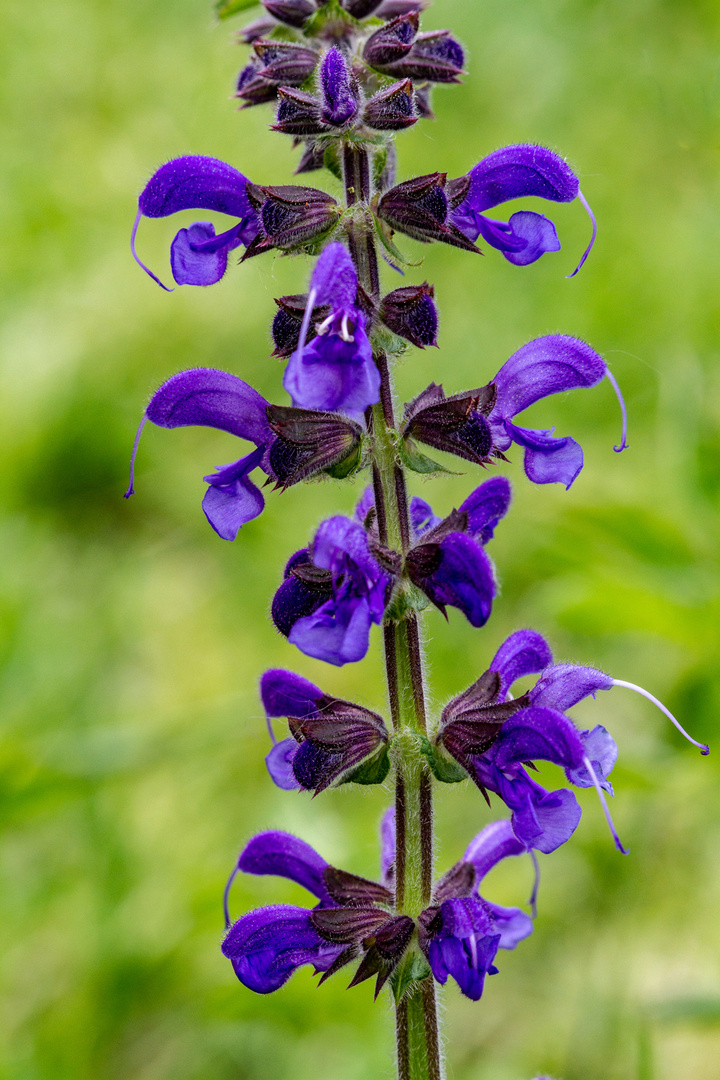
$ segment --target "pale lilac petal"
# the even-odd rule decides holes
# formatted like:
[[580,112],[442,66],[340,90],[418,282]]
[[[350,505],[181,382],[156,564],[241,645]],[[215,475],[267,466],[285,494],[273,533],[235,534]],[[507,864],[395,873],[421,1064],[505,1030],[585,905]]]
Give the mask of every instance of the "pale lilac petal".
[[298,744],[291,736],[274,745],[266,756],[265,761],[268,772],[275,785],[283,790],[300,790],[301,786],[295,775],[292,767],[294,759],[298,749]]

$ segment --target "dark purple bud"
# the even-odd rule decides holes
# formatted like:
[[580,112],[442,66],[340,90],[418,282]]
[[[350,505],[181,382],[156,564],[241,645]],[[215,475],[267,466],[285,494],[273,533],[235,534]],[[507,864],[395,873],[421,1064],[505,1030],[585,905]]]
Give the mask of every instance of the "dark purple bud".
[[372,14],[381,4],[383,0],[341,0],[342,6],[353,18],[360,20],[365,18]]
[[284,489],[318,472],[331,469],[352,456],[357,458],[362,436],[362,428],[350,419],[329,413],[318,412],[289,407],[270,405],[267,411],[270,426],[278,437],[270,449],[270,463],[279,486]]
[[391,331],[421,348],[437,344],[438,315],[434,299],[434,288],[426,282],[418,286],[408,286],[397,289],[385,296],[382,300],[380,308],[380,318]]
[[446,224],[448,215],[448,200],[445,193],[446,173],[433,173],[403,182],[384,194],[379,201],[377,215],[394,228],[426,243],[436,240],[474,252],[479,250],[455,226]]
[[309,140],[305,145],[301,157],[295,170],[296,175],[318,170],[325,167],[325,147]]
[[463,73],[464,54],[461,44],[447,31],[441,30],[422,33],[418,35],[411,49],[405,57],[383,67],[386,73],[419,81],[438,83],[455,83],[459,81],[458,76]]
[[294,554],[287,563],[284,574],[284,579],[272,600],[271,615],[276,628],[287,638],[298,619],[309,617],[333,597],[331,573],[314,567],[308,549],[304,548]]
[[254,49],[262,65],[261,75],[264,79],[277,85],[290,86],[298,86],[313,74],[319,58],[316,52],[298,43],[260,39],[254,43]]
[[248,198],[258,209],[263,232],[248,249],[246,258],[273,247],[289,250],[314,240],[330,230],[338,222],[340,209],[335,199],[328,194],[317,189],[293,186],[263,187],[248,185]]
[[392,904],[394,897],[393,892],[377,882],[357,876],[331,866],[326,866],[323,872],[325,890],[336,903],[342,906],[366,907],[376,904]]
[[422,11],[427,5],[427,0],[382,0],[382,2],[375,12],[375,16],[384,19],[392,19],[403,16]]
[[320,65],[319,78],[323,102],[320,116],[323,122],[333,127],[343,127],[349,124],[357,115],[359,104],[359,90],[341,50],[335,46],[327,52]]
[[373,67],[381,68],[401,59],[409,53],[418,31],[419,19],[417,12],[413,12],[394,19],[370,36],[365,45],[363,52],[363,57],[366,63]]
[[237,36],[238,41],[247,44],[251,44],[255,41],[268,35],[277,27],[277,23],[272,17],[266,16],[261,16],[238,31]]
[[271,129],[297,136],[317,135],[327,131],[326,125],[322,123],[320,116],[321,103],[318,99],[307,93],[297,90],[285,88],[280,88],[277,93],[278,101],[278,107],[276,117],[276,122]]
[[[294,294],[275,299],[279,309],[274,318],[272,326],[272,334],[275,347],[273,355],[282,358],[289,357],[298,347],[303,318],[309,294]],[[307,331],[306,342],[310,342],[316,335],[315,325],[326,319],[330,312],[330,305],[320,305],[313,308]]]
[[314,3],[309,0],[261,0],[264,7],[276,20],[297,28],[301,28],[309,16],[313,14],[317,9]]
[[256,57],[252,57],[248,63],[240,72],[237,79],[234,97],[238,98],[245,102],[245,107],[262,104],[275,99],[277,92],[277,84],[264,77],[262,62]]
[[415,124],[417,117],[414,112],[413,99],[413,87],[409,79],[394,84],[378,93],[367,103],[363,115],[363,120],[366,125],[376,130],[385,131],[401,130]]

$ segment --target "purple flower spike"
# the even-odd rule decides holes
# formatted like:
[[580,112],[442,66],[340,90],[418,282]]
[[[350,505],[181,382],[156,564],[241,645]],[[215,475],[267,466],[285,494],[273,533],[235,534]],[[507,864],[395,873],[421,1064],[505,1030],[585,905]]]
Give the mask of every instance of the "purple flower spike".
[[171,247],[171,261],[173,276],[177,284],[208,285],[216,283],[225,273],[229,253],[242,244],[249,245],[256,238],[259,228],[258,217],[246,194],[247,178],[231,166],[214,158],[191,155],[169,161],[153,175],[138,199],[138,212],[132,232],[131,245],[133,256],[142,268],[163,288],[171,292],[139,259],[135,246],[137,230],[142,217],[161,218],[186,209],[199,209],[217,211],[239,219],[236,225],[216,237],[213,224],[201,221],[178,233]]
[[[582,447],[569,437],[555,438],[551,431],[539,431],[520,427],[512,423],[512,418],[540,399],[566,390],[596,386],[608,372],[606,364],[598,354],[582,341],[565,335],[550,335],[530,341],[509,358],[494,378],[497,396],[489,417],[495,448],[503,453],[514,442],[525,449],[524,467],[528,478],[537,483],[561,482],[569,488],[583,467]],[[624,403],[615,382],[611,380],[615,388],[625,416]]]
[[569,202],[578,198],[589,214],[593,228],[591,240],[577,267],[570,276],[574,276],[584,263],[593,245],[596,234],[596,223],[591,210],[580,190],[578,178],[563,159],[544,147],[526,144],[506,147],[496,151],[478,163],[467,175],[467,193],[451,214],[451,222],[474,242],[480,235],[491,246],[502,252],[506,259],[516,265],[527,265],[537,260],[545,253],[559,250],[560,246],[553,223],[542,215],[528,211],[521,211],[512,215],[508,223],[500,222],[486,216],[485,211],[516,198],[532,196],[558,202]]
[[351,122],[357,114],[359,94],[342,51],[335,46],[327,52],[320,65],[320,83],[323,100],[321,118],[327,124],[334,127],[343,127]]
[[[303,408],[345,413],[359,417],[366,408],[379,400],[380,376],[372,357],[372,350],[365,329],[365,317],[355,303],[357,278],[350,256],[340,243],[332,243],[324,250],[317,263],[312,277],[297,349],[293,353],[287,366],[283,382],[295,405]],[[307,344],[307,336],[313,308],[324,305],[330,305],[330,315],[316,327],[316,336]]]

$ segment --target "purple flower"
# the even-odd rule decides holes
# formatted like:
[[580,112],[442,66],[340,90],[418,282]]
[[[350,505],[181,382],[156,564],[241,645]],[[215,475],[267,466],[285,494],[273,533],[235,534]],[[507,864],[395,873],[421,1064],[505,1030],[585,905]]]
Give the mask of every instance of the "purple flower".
[[456,186],[467,185],[465,197],[453,210],[450,221],[474,242],[480,235],[491,246],[501,251],[505,258],[515,265],[527,265],[539,259],[544,253],[559,250],[560,245],[554,225],[549,219],[535,212],[523,211],[514,213],[507,223],[486,216],[486,212],[503,203],[520,197],[533,196],[557,202],[569,202],[578,197],[592,220],[592,238],[572,276],[582,267],[594,243],[596,232],[595,219],[580,189],[578,178],[562,158],[544,147],[525,144],[501,148],[480,161],[465,177],[453,182]]
[[293,556],[286,569],[286,576],[273,601],[272,615],[276,625],[305,654],[339,666],[362,659],[368,650],[370,625],[382,622],[391,579],[371,552],[367,533],[359,524],[341,515],[321,523],[309,552],[302,551]]
[[162,384],[152,397],[139,426],[132,455],[130,484],[126,496],[133,494],[134,463],[141,433],[147,420],[161,427],[202,426],[216,428],[255,443],[256,449],[236,462],[219,469],[217,473],[204,477],[209,486],[203,501],[203,509],[213,529],[224,539],[234,540],[241,526],[260,514],[264,506],[264,496],[248,476],[257,466],[273,477],[268,451],[276,438],[267,419],[268,402],[255,390],[236,376],[215,369],[199,368],[178,373]]
[[[280,669],[272,669],[263,675],[261,681],[261,695],[271,736],[275,744],[265,760],[271,776],[280,788],[297,787],[319,793],[336,781],[345,782],[355,779],[358,767],[374,755],[377,759],[371,782],[381,782],[390,767],[386,752],[388,733],[381,716],[353,703],[333,698],[305,679],[291,672]],[[287,716],[292,737],[276,744],[270,720]]]
[[[295,405],[304,408],[346,413],[357,417],[379,400],[380,376],[372,357],[372,350],[365,329],[365,317],[356,304],[357,276],[350,256],[340,243],[332,243],[324,251],[318,260],[313,273],[298,346],[289,360],[283,382]],[[330,314],[316,329],[316,336],[307,343],[307,335],[313,308],[329,304]]]
[[[526,846],[545,852],[553,851],[570,837],[580,819],[580,809],[569,789],[548,792],[529,776],[524,766],[536,760],[546,760],[564,768],[567,779],[579,788],[595,786],[618,850],[624,851],[610,818],[604,792],[614,793],[608,778],[617,758],[617,746],[603,726],[579,731],[564,712],[586,697],[619,685],[635,690],[657,704],[685,736],[706,754],[709,748],[691,739],[665,707],[645,690],[589,667],[553,663],[548,643],[535,631],[521,630],[510,636],[498,651],[487,672],[444,708],[437,740],[460,763],[487,798],[487,791],[495,792],[512,811],[512,824],[516,835]],[[540,677],[532,689],[514,700],[509,691],[517,679],[540,672]]]
[[137,262],[165,291],[171,291],[138,258],[135,247],[137,230],[142,217],[161,218],[186,209],[200,209],[217,211],[238,219],[230,229],[217,236],[211,222],[197,222],[177,233],[171,245],[171,268],[176,284],[210,285],[219,281],[226,271],[229,252],[243,244],[247,246],[258,236],[259,219],[246,194],[248,179],[231,166],[214,158],[192,155],[172,160],[164,165],[152,176],[139,197],[138,210],[131,237],[131,249]]
[[584,460],[581,446],[571,437],[554,437],[554,430],[527,429],[512,422],[517,415],[540,399],[572,389],[592,387],[606,377],[613,387],[620,403],[623,423],[621,445],[613,448],[618,452],[626,448],[627,416],[624,401],[614,377],[601,357],[582,341],[565,335],[548,335],[533,340],[516,351],[506,362],[487,386],[446,397],[441,386],[433,383],[406,406],[402,433],[406,442],[415,440],[484,465],[498,457],[502,459],[513,443],[524,448],[524,468],[528,479],[539,484],[559,482],[569,488],[582,469]]
[[[311,963],[324,980],[355,959],[361,958],[350,987],[376,975],[376,997],[411,943],[416,926],[412,918],[394,911],[393,867],[395,830],[392,809],[384,816],[381,828],[382,883],[365,879],[331,866],[306,843],[285,832],[265,832],[253,838],[242,852],[225,888],[224,905],[227,934],[221,950],[231,961],[239,980],[254,992],[267,993],[278,989],[298,967]],[[493,962],[498,948],[511,949],[532,932],[532,920],[518,908],[507,908],[484,900],[478,889],[488,871],[505,857],[522,854],[526,849],[513,835],[509,822],[497,822],[483,830],[470,844],[463,858],[435,886],[431,904],[417,919],[418,943],[427,958],[433,975],[443,984],[452,975],[466,995],[476,1001],[481,995],[485,973],[495,973]],[[228,908],[229,889],[239,870],[259,875],[272,874],[287,878],[309,890],[319,902],[311,909],[278,904],[249,912],[232,925]],[[287,689],[291,700],[298,688]]]
[[462,993],[473,1000],[480,1000],[486,975],[498,973],[494,963],[498,949],[513,950],[519,942],[532,934],[532,919],[517,907],[508,908],[488,901],[480,894],[480,886],[487,873],[504,858],[526,853],[527,847],[516,838],[509,821],[498,821],[484,828],[469,845],[462,860],[456,864],[437,882],[433,891],[433,904],[419,916],[419,943],[430,964],[434,977],[444,985],[449,975],[455,979]]
[[445,615],[446,606],[458,607],[473,626],[482,627],[489,618],[496,589],[493,567],[484,550],[484,544],[493,536],[495,526],[508,511],[510,500],[510,485],[504,478],[496,477],[478,486],[458,509],[438,523],[428,504],[421,500],[413,500],[411,504],[411,522],[421,530],[417,542],[406,555],[405,568],[410,578]]

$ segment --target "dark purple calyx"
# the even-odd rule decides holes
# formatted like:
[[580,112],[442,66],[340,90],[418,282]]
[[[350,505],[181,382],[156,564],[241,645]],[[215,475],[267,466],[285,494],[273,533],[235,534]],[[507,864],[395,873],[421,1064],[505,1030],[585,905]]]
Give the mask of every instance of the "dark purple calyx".
[[273,248],[292,250],[316,240],[331,230],[338,223],[340,210],[337,200],[325,192],[315,189],[290,185],[267,187],[248,184],[247,189],[248,198],[259,214],[262,229],[255,241],[247,248],[245,259]]
[[312,75],[317,65],[319,57],[317,52],[299,43],[260,39],[253,43],[254,50],[262,64],[261,77],[278,86],[299,86]]
[[252,57],[248,63],[240,72],[237,78],[234,97],[243,101],[245,107],[263,104],[276,98],[278,84],[264,77],[264,65],[258,57]]
[[327,909],[316,909],[311,914],[311,922],[321,937],[334,944],[346,944],[347,950],[334,966],[335,970],[363,952],[364,956],[350,985],[354,986],[376,975],[375,998],[391,975],[409,944],[415,929],[414,921],[407,915],[391,915],[375,906]]
[[446,900],[471,895],[475,887],[477,876],[473,863],[461,860],[452,866],[436,883],[433,889],[432,898],[434,904],[439,904]]
[[317,11],[316,5],[309,0],[261,0],[264,7],[275,19],[292,27],[301,28],[309,16]]
[[293,772],[301,786],[318,794],[340,778],[345,777],[376,752],[390,738],[381,716],[353,703],[323,695],[317,702],[317,714],[300,718],[288,717],[290,733],[300,746],[293,760]]
[[246,44],[251,44],[257,40],[265,37],[271,33],[277,26],[276,20],[269,16],[262,16],[240,29],[237,33],[237,40]]
[[394,333],[421,348],[437,344],[438,314],[434,299],[434,287],[426,282],[417,286],[408,286],[397,289],[382,298],[379,314],[381,321]]
[[504,723],[512,716],[529,705],[528,695],[509,701],[498,700],[501,695],[501,677],[498,672],[487,671],[466,690],[451,701],[443,710],[440,727],[436,740],[465,768],[469,771],[487,798],[483,785],[478,782],[472,769],[472,759],[486,752],[499,737]]
[[326,148],[311,140],[304,143],[304,148],[297,166],[295,170],[296,175],[318,170],[325,167],[325,154]]
[[419,19],[417,12],[413,12],[394,19],[379,29],[368,38],[363,51],[363,58],[369,66],[381,69],[405,57],[410,51],[418,31]]
[[360,20],[365,18],[372,14],[381,4],[383,0],[341,0],[342,7],[354,18]]
[[457,83],[463,71],[464,53],[461,44],[447,31],[441,30],[418,34],[409,52],[401,58],[384,66],[385,73],[396,76],[435,83]]
[[455,226],[447,223],[449,204],[445,189],[447,176],[443,173],[432,173],[396,185],[382,196],[378,204],[377,216],[393,228],[423,242],[441,241],[477,253],[478,249]]
[[357,876],[332,866],[327,866],[323,873],[323,879],[329,895],[338,905],[353,907],[366,907],[377,904],[390,905],[394,902],[394,893],[383,885],[377,882]]
[[374,95],[368,102],[363,113],[363,121],[368,127],[381,131],[393,131],[402,130],[416,123],[417,117],[414,106],[412,82],[408,79],[396,83]]
[[426,83],[421,85],[415,85],[414,101],[416,110],[419,118],[434,120],[435,118],[431,103],[432,84]]
[[271,129],[295,136],[311,136],[327,133],[328,127],[321,119],[321,103],[319,99],[312,95],[296,89],[282,87],[277,90],[278,106],[276,116],[276,121]]
[[[308,298],[308,293],[283,296],[275,299],[278,309],[274,317],[271,331],[275,347],[273,355],[277,357],[288,358],[298,347],[302,325]],[[306,343],[310,343],[317,333],[315,327],[327,318],[331,310],[329,305],[314,306],[307,330]]]
[[414,439],[428,445],[484,466],[500,454],[494,449],[491,429],[487,419],[495,404],[497,392],[494,384],[446,397],[442,386],[432,383],[405,407],[404,421],[401,433],[405,439]]
[[342,463],[347,463],[346,476],[358,460],[363,431],[358,423],[338,414],[319,412],[291,407],[269,405],[267,411],[268,421],[277,438],[270,450],[270,463],[277,481],[277,488],[285,489],[321,471],[336,471]]

